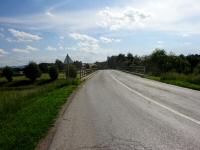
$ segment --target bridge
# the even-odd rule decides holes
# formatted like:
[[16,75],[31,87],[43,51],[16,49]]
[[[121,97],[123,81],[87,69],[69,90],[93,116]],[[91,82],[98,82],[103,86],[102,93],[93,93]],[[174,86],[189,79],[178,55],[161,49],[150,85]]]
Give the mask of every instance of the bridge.
[[67,109],[62,115],[57,126],[55,134],[49,147],[50,150],[60,149],[71,150],[133,150],[131,149],[144,150],[148,149],[177,150],[200,149],[200,92],[193,90],[154,81],[143,78],[127,73],[115,70],[102,70],[96,72],[83,84],[72,98],[71,103]]

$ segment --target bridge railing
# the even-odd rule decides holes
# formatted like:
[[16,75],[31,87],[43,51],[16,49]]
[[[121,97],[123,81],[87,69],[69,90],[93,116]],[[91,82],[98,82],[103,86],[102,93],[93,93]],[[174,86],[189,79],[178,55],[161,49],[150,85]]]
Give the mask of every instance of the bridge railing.
[[89,75],[90,74],[91,74],[97,70],[96,68],[86,69],[87,68],[82,68],[79,70],[79,74],[80,78],[81,79]]
[[119,70],[133,74],[144,77],[146,74],[146,67],[144,66],[138,66],[134,65],[132,66],[126,67],[122,67],[118,68]]

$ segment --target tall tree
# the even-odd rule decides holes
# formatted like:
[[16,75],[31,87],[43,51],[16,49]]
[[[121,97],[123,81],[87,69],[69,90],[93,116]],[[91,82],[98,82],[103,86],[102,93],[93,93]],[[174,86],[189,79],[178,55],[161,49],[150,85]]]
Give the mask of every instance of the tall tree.
[[39,64],[39,68],[43,73],[47,73],[48,71],[48,64],[46,63],[41,63]]
[[2,76],[6,78],[8,81],[9,82],[11,82],[13,79],[13,71],[11,67],[5,66],[7,67],[3,68]]
[[55,64],[59,71],[63,71],[64,69],[64,64],[61,60],[57,59],[56,58]]
[[31,80],[31,81],[35,81],[37,78],[41,76],[41,72],[38,66],[35,62],[30,62],[25,68],[24,70],[25,76]]

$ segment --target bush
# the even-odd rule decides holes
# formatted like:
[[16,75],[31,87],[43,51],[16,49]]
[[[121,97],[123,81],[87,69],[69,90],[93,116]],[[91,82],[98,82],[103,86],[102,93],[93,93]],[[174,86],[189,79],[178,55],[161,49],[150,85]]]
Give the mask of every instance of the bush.
[[52,81],[53,80],[59,79],[58,78],[58,70],[55,66],[51,66],[49,69],[49,75]]
[[26,66],[24,70],[25,76],[31,80],[31,81],[35,81],[37,78],[41,76],[41,72],[37,64],[33,62],[30,62],[29,65]]
[[63,62],[57,59],[55,62],[55,64],[59,71],[63,71],[64,70],[64,66]]
[[160,80],[163,81],[170,81],[174,80],[175,82],[175,80],[179,81],[183,81],[195,84],[200,84],[200,75],[192,74],[188,74],[188,75],[172,72],[168,73],[166,73],[161,75]]
[[13,78],[13,71],[11,67],[6,66],[3,70],[2,75],[4,77],[9,81],[7,82],[11,82],[13,80],[12,76]]
[[85,64],[85,68],[88,69],[90,69],[90,65],[89,64]]
[[187,76],[186,75],[174,72],[170,72],[168,73],[162,74],[160,79],[161,81],[168,80],[181,80],[186,81],[187,80]]
[[[75,66],[73,65],[69,65],[69,77],[72,78],[76,78],[77,74],[77,70]],[[66,69],[66,77],[68,77],[68,69]]]
[[195,75],[190,75],[188,78],[189,82],[192,83],[196,84],[200,84],[200,75],[197,75],[193,74]]
[[46,63],[41,63],[38,65],[40,70],[44,73],[48,73],[48,64]]

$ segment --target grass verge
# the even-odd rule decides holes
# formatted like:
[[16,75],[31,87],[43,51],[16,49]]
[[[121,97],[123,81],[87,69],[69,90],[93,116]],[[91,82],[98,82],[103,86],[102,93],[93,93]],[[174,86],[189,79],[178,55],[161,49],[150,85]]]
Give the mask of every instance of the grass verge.
[[174,85],[178,86],[192,89],[197,90],[199,90],[200,92],[200,76],[195,75],[191,74],[192,75],[187,75],[175,73],[168,73],[164,74],[160,76],[147,76],[147,78],[152,80],[159,81],[165,83]]
[[67,97],[77,88],[78,82],[72,82],[70,83],[65,80],[59,80],[43,85],[38,85],[30,88],[30,87],[22,89],[21,88],[9,89],[0,89],[0,111],[1,115],[0,116],[0,150],[29,150],[34,149],[37,145],[40,139],[45,136],[48,130],[53,124],[55,120],[62,105],[67,101]]

